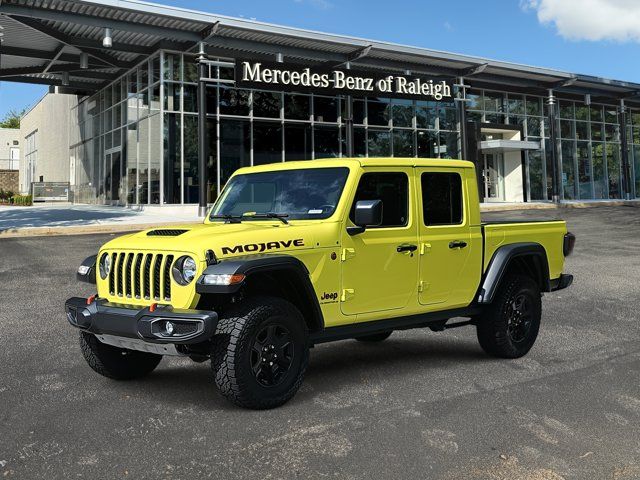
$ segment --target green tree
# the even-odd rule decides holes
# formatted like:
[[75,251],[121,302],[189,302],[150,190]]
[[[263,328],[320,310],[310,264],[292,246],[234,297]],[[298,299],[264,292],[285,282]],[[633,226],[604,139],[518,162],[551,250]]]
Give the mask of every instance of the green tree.
[[26,113],[26,109],[21,110],[23,111],[19,111],[12,109],[6,113],[4,117],[0,123],[0,128],[20,128],[20,120],[22,116]]

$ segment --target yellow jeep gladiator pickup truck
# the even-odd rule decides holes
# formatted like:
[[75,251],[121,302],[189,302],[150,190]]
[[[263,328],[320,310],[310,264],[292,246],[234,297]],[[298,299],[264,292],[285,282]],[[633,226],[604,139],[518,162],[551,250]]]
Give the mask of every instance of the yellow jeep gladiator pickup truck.
[[291,162],[243,168],[234,173],[203,223],[157,228],[116,238],[102,246],[97,254],[86,259],[78,269],[77,278],[97,285],[97,295],[66,300],[66,316],[71,325],[80,329],[81,350],[92,370],[112,379],[130,379],[149,374],[165,355],[184,355],[196,361],[211,360],[215,382],[221,393],[237,405],[256,409],[273,408],[289,400],[300,387],[308,363],[310,347],[323,342],[348,339],[370,342],[384,341],[394,330],[428,327],[435,331],[474,324],[480,345],[490,355],[511,359],[525,355],[535,343],[541,320],[541,293],[569,287],[573,277],[562,273],[565,257],[571,253],[575,240],[563,221],[481,222],[476,175],[472,162],[434,159],[365,158]]

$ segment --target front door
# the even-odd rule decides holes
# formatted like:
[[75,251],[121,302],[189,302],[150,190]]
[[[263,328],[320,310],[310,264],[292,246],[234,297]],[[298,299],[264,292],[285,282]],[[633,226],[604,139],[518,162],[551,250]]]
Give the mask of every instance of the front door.
[[417,238],[416,222],[412,199],[415,194],[411,167],[387,168],[368,168],[361,176],[352,203],[349,224],[353,221],[355,202],[362,200],[381,200],[383,204],[383,220],[380,226],[367,228],[364,232],[351,236],[344,230],[342,238],[342,281],[340,295],[342,312],[346,315],[352,315],[404,308],[415,293],[418,271]]
[[505,200],[504,189],[504,162],[503,155],[500,153],[483,154],[484,167],[483,171],[484,189],[484,201],[491,202],[502,202]]
[[107,203],[124,205],[126,202],[125,185],[126,181],[123,177],[123,172],[124,172],[121,152],[119,148],[108,151],[105,154],[105,172],[106,172],[104,185],[105,197]]
[[470,229],[466,191],[463,185],[465,181],[475,182],[475,175],[463,178],[458,169],[426,167],[416,169],[421,207],[418,218],[420,271],[419,289],[419,303],[432,306],[437,310],[467,306],[471,301],[477,288],[481,269],[482,242],[478,240],[478,235],[472,235],[473,228],[479,231],[479,225]]

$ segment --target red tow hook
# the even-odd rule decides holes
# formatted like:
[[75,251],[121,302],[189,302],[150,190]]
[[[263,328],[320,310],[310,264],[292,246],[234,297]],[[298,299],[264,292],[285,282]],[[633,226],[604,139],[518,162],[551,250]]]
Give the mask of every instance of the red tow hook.
[[95,299],[97,295],[95,294],[90,296],[89,296],[86,301],[87,306],[88,305],[91,305]]
[[157,303],[152,303],[149,308],[150,313],[155,311],[157,307]]

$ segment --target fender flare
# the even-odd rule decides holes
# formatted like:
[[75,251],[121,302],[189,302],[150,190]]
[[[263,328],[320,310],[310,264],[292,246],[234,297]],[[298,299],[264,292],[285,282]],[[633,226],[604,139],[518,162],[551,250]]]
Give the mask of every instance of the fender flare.
[[[231,295],[239,291],[251,276],[260,273],[285,273],[292,278],[298,288],[298,292],[309,307],[309,314],[313,317],[307,319],[313,327],[309,330],[321,330],[324,326],[324,320],[316,294],[310,279],[309,272],[304,263],[294,256],[278,254],[280,255],[257,255],[234,257],[208,266],[196,282],[196,293],[201,295],[214,294]],[[245,278],[242,282],[231,285],[207,285],[203,283],[203,276],[212,274],[225,275],[244,274]]]
[[551,284],[549,276],[549,270],[547,254],[545,249],[541,244],[532,242],[527,244],[523,242],[506,245],[497,249],[490,261],[487,270],[484,275],[482,281],[477,297],[477,303],[482,304],[488,304],[492,303],[498,288],[512,260],[519,257],[533,257],[535,260],[536,272],[537,278],[535,279],[541,287],[541,291],[551,291]]
[[92,255],[83,260],[80,267],[88,267],[88,271],[84,274],[80,273],[77,269],[76,274],[76,280],[85,283],[96,284],[97,257],[97,255]]

